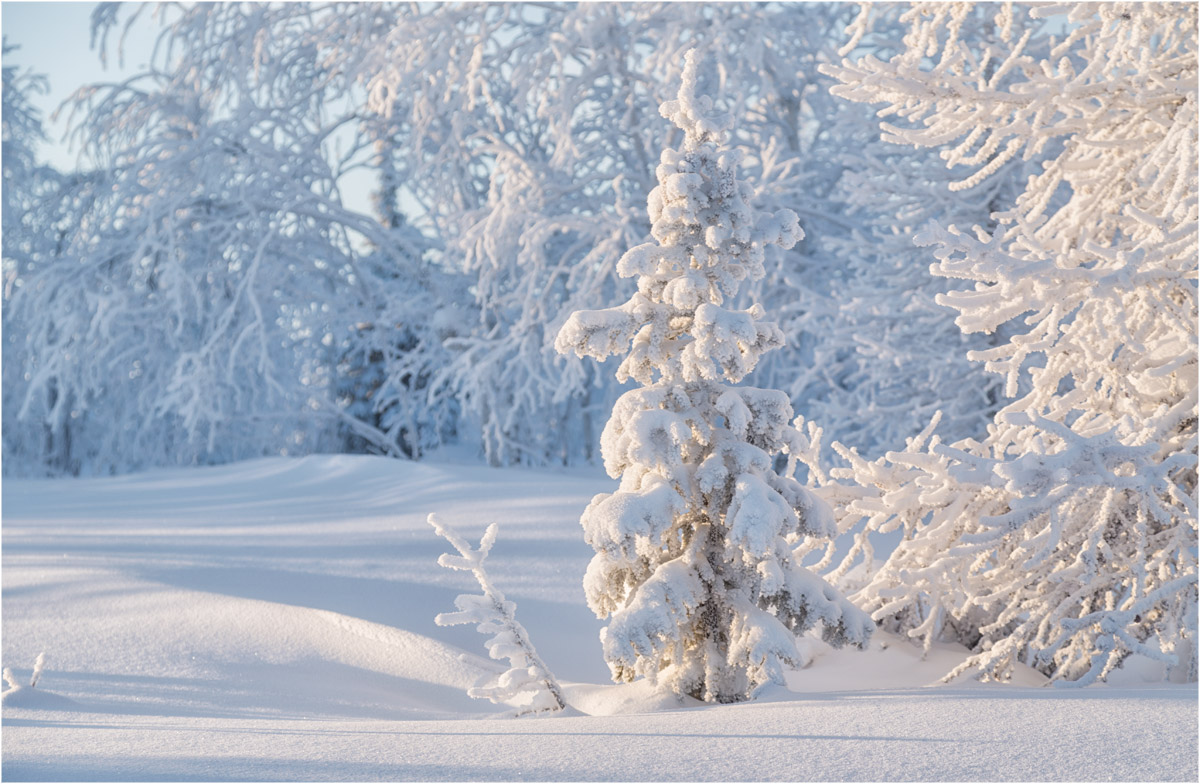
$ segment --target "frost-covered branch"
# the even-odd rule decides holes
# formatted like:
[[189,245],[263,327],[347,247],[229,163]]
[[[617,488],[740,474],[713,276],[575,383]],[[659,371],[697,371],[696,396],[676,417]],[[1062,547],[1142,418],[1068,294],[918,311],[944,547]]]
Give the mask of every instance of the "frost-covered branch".
[[484,564],[497,535],[498,527],[495,523],[488,526],[478,548],[474,549],[454,531],[430,514],[427,519],[437,534],[454,546],[460,555],[442,554],[437,563],[446,568],[471,572],[482,590],[482,595],[463,594],[454,599],[458,612],[438,614],[434,621],[439,625],[476,624],[480,633],[493,635],[485,644],[492,659],[509,661],[509,669],[497,678],[487,674],[467,693],[472,697],[503,704],[518,703],[520,714],[562,710],[566,705],[559,684],[536,652],[525,629],[515,618],[516,604],[508,600],[491,582]]
[[[891,141],[938,150],[947,164],[968,169],[956,186],[967,189],[989,182],[1016,157],[1041,163],[1011,200],[997,203],[990,225],[929,224],[912,238],[933,251],[935,273],[972,284],[940,294],[938,303],[956,309],[963,332],[996,335],[995,345],[970,354],[1003,379],[1008,402],[996,415],[985,437],[943,445],[936,436],[870,463],[843,449],[851,467],[835,471],[831,497],[844,499],[842,527],[859,531],[850,559],[863,559],[855,597],[879,619],[929,644],[943,633],[968,645],[975,653],[962,669],[1003,678],[1021,661],[1059,680],[1084,684],[1106,676],[1133,653],[1163,662],[1167,677],[1196,679],[1197,381],[1196,371],[1197,135],[1197,21],[1193,8],[1167,3],[1076,4],[1054,7],[994,6],[996,35],[985,41],[964,33],[971,6],[917,3],[904,14],[910,26],[905,49],[885,62],[866,55],[827,70],[844,83],[836,92],[852,100],[876,103],[905,122],[885,126]],[[869,534],[900,529],[905,537],[880,569],[870,564]],[[1064,12],[1065,36],[1054,40],[1038,20]],[[853,577],[847,560],[834,575]]]

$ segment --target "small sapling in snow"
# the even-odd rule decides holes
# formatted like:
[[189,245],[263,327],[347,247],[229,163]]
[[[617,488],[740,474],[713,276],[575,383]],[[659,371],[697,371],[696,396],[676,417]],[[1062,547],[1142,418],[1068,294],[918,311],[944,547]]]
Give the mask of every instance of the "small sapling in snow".
[[487,674],[467,693],[473,698],[488,699],[497,704],[514,704],[518,706],[517,715],[561,710],[566,707],[561,688],[530,642],[528,633],[515,618],[516,604],[508,600],[491,582],[484,565],[499,529],[495,523],[488,525],[478,549],[474,549],[460,536],[430,514],[427,519],[437,534],[454,546],[460,555],[445,553],[437,561],[443,567],[472,573],[483,591],[483,595],[461,594],[455,600],[456,612],[438,614],[434,621],[441,626],[475,623],[479,632],[493,635],[486,644],[490,657],[497,660],[508,659],[509,669],[497,678]]
[[[35,688],[40,680],[44,670],[46,662],[46,654],[42,652],[36,657],[28,688]],[[15,690],[25,688],[21,686],[11,668],[5,667],[2,673],[3,680],[8,684],[10,690]]]

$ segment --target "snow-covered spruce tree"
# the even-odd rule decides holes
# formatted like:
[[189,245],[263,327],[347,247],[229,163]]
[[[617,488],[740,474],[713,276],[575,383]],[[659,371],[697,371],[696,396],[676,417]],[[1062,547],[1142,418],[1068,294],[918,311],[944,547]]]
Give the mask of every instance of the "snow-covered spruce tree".
[[607,473],[622,480],[618,492],[596,496],[581,518],[587,540],[597,551],[584,580],[588,604],[601,617],[612,617],[602,634],[604,655],[617,682],[644,676],[681,695],[722,702],[748,699],[762,684],[781,681],[783,664],[801,664],[795,636],[819,623],[829,643],[864,645],[874,625],[868,617],[791,557],[791,545],[803,536],[827,537],[833,534],[831,512],[792,477],[775,472],[771,456],[797,447],[800,435],[789,426],[792,410],[783,392],[726,385],[743,379],[764,352],[781,345],[782,336],[775,324],[762,321],[762,307],[734,311],[723,307],[746,278],[762,277],[765,246],[791,247],[802,235],[795,212],[760,213],[751,209],[752,189],[736,177],[740,153],[720,147],[732,118],[713,111],[709,97],[696,95],[696,52],[688,52],[677,99],[663,103],[660,113],[684,132],[683,148],[664,150],[648,203],[654,241],[630,249],[618,263],[618,273],[637,278],[638,290],[626,304],[605,310],[575,312],[557,335],[556,348],[601,360],[632,345],[617,374],[642,385],[619,398],[601,439]]
[[1014,13],[1065,14],[1067,33],[1041,58],[1026,49],[1030,34],[1007,36],[976,50],[960,36],[963,8],[921,3],[907,13],[909,49],[886,63],[868,57],[834,70],[845,98],[882,103],[908,123],[885,128],[896,142],[944,148],[945,160],[974,167],[960,188],[982,181],[1011,158],[1046,154],[1041,174],[1030,178],[1010,209],[998,212],[994,230],[936,226],[917,236],[919,243],[936,246],[936,273],[973,282],[974,290],[948,293],[939,300],[958,310],[963,331],[991,332],[1008,323],[1013,337],[973,356],[1006,378],[1007,394],[1020,396],[999,412],[985,440],[945,445],[927,435],[872,463],[856,458],[832,496],[844,500],[845,519],[867,518],[869,531],[904,527],[905,539],[855,597],[879,619],[929,643],[945,632],[970,646],[975,654],[952,675],[973,669],[986,677],[1007,677],[1020,661],[1058,680],[1084,684],[1102,679],[1134,653],[1159,660],[1172,680],[1195,680],[1197,619],[1197,357],[1196,326],[1197,180],[1197,21],[1194,7],[1180,4],[1089,4],[997,9],[1001,31]]

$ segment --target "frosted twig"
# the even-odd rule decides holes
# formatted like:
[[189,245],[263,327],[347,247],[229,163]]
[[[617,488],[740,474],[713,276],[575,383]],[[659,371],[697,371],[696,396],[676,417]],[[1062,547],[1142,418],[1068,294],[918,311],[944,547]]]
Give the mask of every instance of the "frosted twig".
[[525,629],[515,618],[516,603],[507,600],[491,582],[483,565],[499,531],[496,524],[489,524],[478,548],[474,549],[459,535],[430,514],[427,519],[437,534],[454,546],[460,555],[445,553],[437,560],[442,567],[472,572],[483,591],[483,595],[461,594],[454,600],[458,611],[436,615],[435,622],[440,626],[474,623],[481,633],[493,635],[486,644],[490,657],[497,660],[507,659],[511,668],[488,686],[493,676],[487,675],[468,691],[470,697],[490,700],[495,703],[506,703],[529,694],[531,700],[518,711],[518,715],[547,711],[558,711],[566,707],[561,688],[534,648]]

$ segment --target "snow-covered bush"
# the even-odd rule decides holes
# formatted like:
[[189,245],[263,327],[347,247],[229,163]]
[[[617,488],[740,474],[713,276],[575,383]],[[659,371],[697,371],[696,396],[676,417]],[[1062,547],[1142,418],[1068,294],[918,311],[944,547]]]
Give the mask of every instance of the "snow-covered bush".
[[[36,688],[40,680],[46,664],[46,654],[43,652],[36,657],[28,686],[31,689]],[[5,667],[2,672],[3,679],[9,688],[9,690],[16,691],[25,688],[19,682],[11,668]]]
[[602,634],[604,655],[617,682],[644,676],[681,695],[722,702],[746,699],[765,683],[781,681],[783,664],[802,664],[795,636],[820,623],[831,644],[864,644],[874,624],[828,585],[793,561],[790,545],[803,536],[829,537],[834,533],[829,510],[794,479],[776,471],[771,458],[798,444],[798,434],[788,425],[792,409],[782,392],[726,385],[743,380],[763,353],[783,343],[779,327],[764,320],[760,304],[743,311],[725,307],[746,278],[761,279],[766,246],[791,247],[803,235],[794,212],[763,213],[751,210],[752,188],[738,178],[739,152],[721,147],[732,118],[713,110],[710,98],[697,94],[697,57],[689,51],[676,100],[664,102],[660,113],[684,132],[683,148],[663,151],[648,203],[654,241],[631,248],[616,266],[620,275],[637,278],[637,292],[624,304],[607,310],[575,312],[557,335],[557,349],[600,360],[628,349],[617,376],[642,385],[621,396],[603,433],[602,452],[609,475],[622,478],[618,493],[597,495],[581,517],[586,537],[597,552],[584,579],[588,605],[601,617],[612,617]]
[[497,524],[488,525],[478,549],[473,549],[464,539],[430,514],[427,519],[437,534],[454,546],[460,555],[442,554],[438,560],[439,565],[451,569],[471,572],[482,590],[482,595],[460,594],[455,601],[458,612],[437,614],[435,621],[438,625],[476,624],[481,633],[494,635],[485,644],[492,659],[509,661],[509,669],[498,677],[486,674],[468,692],[469,696],[502,704],[512,704],[518,707],[518,715],[561,710],[566,707],[561,688],[532,645],[528,633],[515,617],[516,604],[507,599],[492,583],[486,571],[485,562],[498,532]]
[[[1132,653],[1163,661],[1175,678],[1196,679],[1197,405],[1196,279],[1197,227],[1197,29],[1194,8],[1169,4],[1087,4],[997,9],[997,40],[977,43],[959,37],[966,7],[919,3],[904,15],[911,27],[905,51],[885,63],[869,56],[830,70],[844,84],[837,93],[853,100],[882,103],[907,124],[883,127],[895,142],[942,149],[947,164],[970,166],[972,173],[951,187],[970,189],[1019,156],[1045,161],[1010,206],[995,213],[995,227],[930,226],[915,239],[935,249],[937,274],[973,282],[973,289],[944,293],[938,301],[959,311],[957,322],[966,333],[1011,329],[1011,337],[971,356],[1003,376],[1011,402],[998,413],[985,438],[946,445],[928,434],[872,463],[855,457],[829,493],[844,504],[844,525],[867,519],[855,550],[834,574],[843,574],[860,555],[869,571],[869,534],[904,528],[904,540],[881,569],[867,576],[855,598],[879,619],[929,643],[945,631],[976,651],[964,668],[1002,679],[1018,661],[1033,665],[1057,680],[1086,684],[1104,677]],[[1036,25],[1013,25],[1014,13],[1038,19],[1062,15],[1066,33],[1043,52],[1028,47]]]

